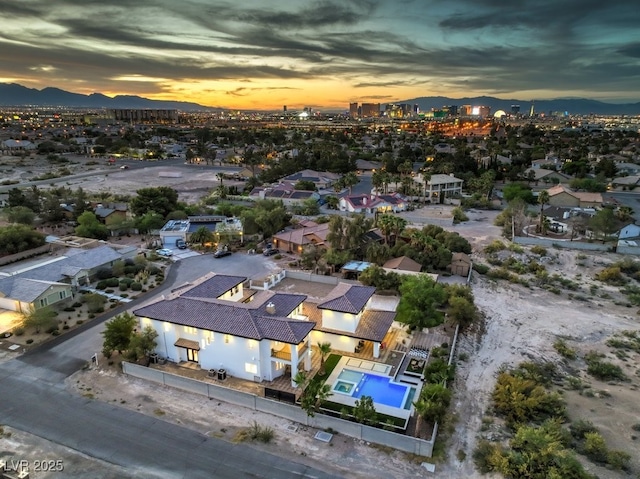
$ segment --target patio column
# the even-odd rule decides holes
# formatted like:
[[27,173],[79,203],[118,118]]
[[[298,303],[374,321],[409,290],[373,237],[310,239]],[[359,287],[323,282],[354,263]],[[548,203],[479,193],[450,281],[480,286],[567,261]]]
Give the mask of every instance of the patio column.
[[373,357],[375,358],[379,358],[380,356],[380,343],[378,342],[373,342]]
[[307,350],[305,351],[304,366],[305,371],[310,371],[312,367],[312,363],[311,358],[312,351],[311,344],[310,346],[308,339],[306,343],[307,347]]
[[298,362],[299,358],[298,356],[297,345],[292,344],[290,348],[291,350],[291,386],[296,388],[296,384],[293,379],[295,375],[294,372],[298,370]]

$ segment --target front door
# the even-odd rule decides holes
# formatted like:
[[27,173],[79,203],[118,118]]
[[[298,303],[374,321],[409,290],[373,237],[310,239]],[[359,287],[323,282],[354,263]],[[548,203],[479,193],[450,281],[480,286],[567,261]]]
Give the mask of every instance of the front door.
[[194,349],[190,349],[188,348],[186,349],[187,353],[187,357],[188,361],[193,362],[198,362],[198,351]]

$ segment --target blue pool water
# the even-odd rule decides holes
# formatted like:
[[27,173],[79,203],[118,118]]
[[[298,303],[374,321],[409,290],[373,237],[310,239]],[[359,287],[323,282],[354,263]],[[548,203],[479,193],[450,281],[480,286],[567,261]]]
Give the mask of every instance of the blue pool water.
[[[343,369],[339,375],[338,379],[334,385],[333,390],[341,393],[346,394],[358,399],[364,396],[369,396],[374,400],[372,402],[392,407],[409,409],[416,389],[399,384],[391,383],[391,378],[387,377],[354,371],[347,369]],[[351,388],[345,387],[348,383],[352,383],[356,387]],[[409,396],[407,392],[410,388],[411,390]]]
[[390,383],[390,378],[381,376],[371,375],[365,373],[363,379],[352,396],[359,399],[363,396],[370,396],[375,403],[383,404],[389,406],[399,408],[403,408],[408,387],[397,384]]

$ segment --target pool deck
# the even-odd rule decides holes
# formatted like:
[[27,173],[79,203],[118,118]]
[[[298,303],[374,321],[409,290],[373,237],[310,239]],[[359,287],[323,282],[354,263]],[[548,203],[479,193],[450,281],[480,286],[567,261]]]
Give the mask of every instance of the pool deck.
[[[393,374],[395,369],[391,365],[368,360],[364,360],[347,356],[343,356],[327,379],[326,383],[333,387],[342,371],[346,369],[368,374],[371,374],[391,379],[391,382],[407,387],[407,395],[412,387],[419,390],[422,385],[416,385],[401,383],[395,383]],[[379,413],[408,420],[414,409],[413,404],[409,410],[402,408],[393,407],[377,403],[375,403],[375,409]],[[328,398],[330,401],[349,406],[354,407],[358,399],[353,397],[349,394],[344,394],[332,390],[332,395]],[[343,382],[351,383],[348,380]]]

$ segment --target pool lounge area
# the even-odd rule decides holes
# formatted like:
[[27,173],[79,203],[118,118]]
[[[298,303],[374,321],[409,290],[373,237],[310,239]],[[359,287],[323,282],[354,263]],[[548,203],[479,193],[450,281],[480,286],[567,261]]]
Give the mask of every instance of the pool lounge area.
[[349,357],[342,357],[327,380],[331,388],[332,395],[330,401],[349,406],[353,406],[363,395],[372,397],[376,411],[380,413],[408,420],[413,410],[413,399],[419,391],[419,386],[401,383],[396,383],[390,374],[392,369],[390,365]]

